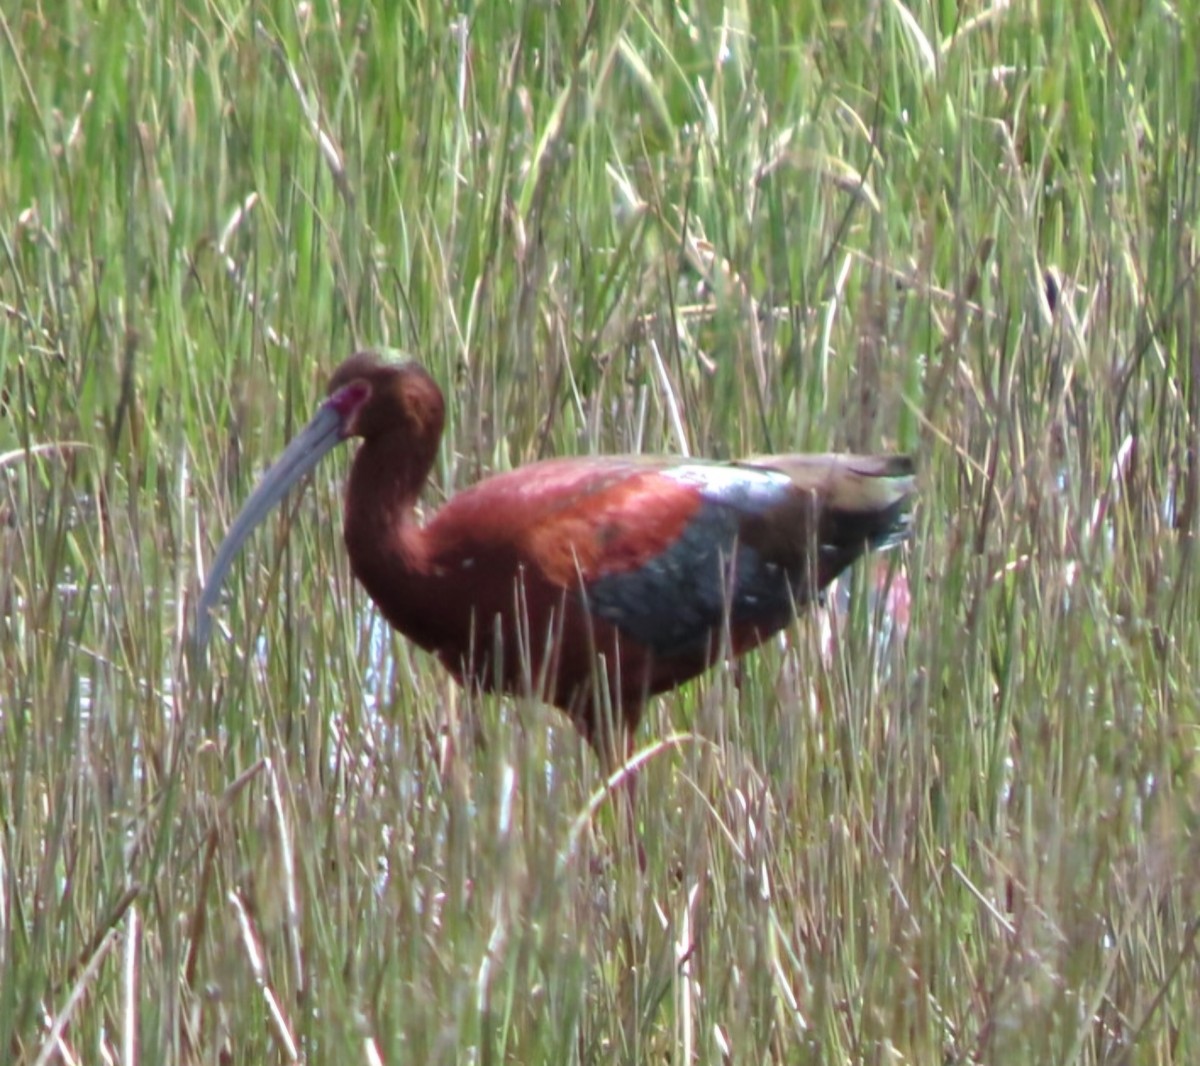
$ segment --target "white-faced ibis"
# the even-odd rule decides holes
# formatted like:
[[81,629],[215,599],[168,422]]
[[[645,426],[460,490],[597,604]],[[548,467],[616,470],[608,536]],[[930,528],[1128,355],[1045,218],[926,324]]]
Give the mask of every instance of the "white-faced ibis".
[[459,493],[422,524],[413,511],[436,457],[444,425],[444,398],[433,378],[416,362],[393,362],[374,352],[361,352],[341,363],[328,384],[328,398],[255,489],[221,545],[200,599],[196,635],[201,646],[208,639],[210,613],[236,552],[260,519],[329,451],[346,438],[361,437],[345,496],[344,536],[354,574],[393,627],[438,658],[459,682],[488,690],[535,695],[562,709],[612,769],[638,725],[647,699],[694,677],[723,656],[739,656],[779,630],[865,551],[892,545],[907,537],[914,489],[913,462],[905,456],[779,454],[724,463],[665,457],[615,456],[551,459],[493,476]]

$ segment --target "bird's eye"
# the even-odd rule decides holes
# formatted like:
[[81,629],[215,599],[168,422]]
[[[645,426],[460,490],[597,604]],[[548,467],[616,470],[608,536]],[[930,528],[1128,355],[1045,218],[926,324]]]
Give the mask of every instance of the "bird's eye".
[[343,419],[348,418],[358,411],[365,402],[370,394],[370,385],[364,380],[355,380],[335,391],[328,400],[328,404],[336,410]]

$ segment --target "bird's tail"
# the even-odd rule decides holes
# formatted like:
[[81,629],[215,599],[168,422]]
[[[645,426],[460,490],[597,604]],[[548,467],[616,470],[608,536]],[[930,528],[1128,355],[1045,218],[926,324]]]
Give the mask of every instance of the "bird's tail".
[[894,455],[890,456],[840,456],[839,470],[826,501],[827,510],[845,514],[872,550],[889,548],[904,541],[910,534],[913,520],[912,509],[916,491],[915,464],[910,456]]
[[750,461],[752,465],[774,468],[786,473],[799,488],[813,493],[819,503],[822,539],[832,536],[838,545],[856,545],[859,550],[879,550],[899,544],[909,536],[912,524],[912,507],[916,490],[915,463],[911,456],[897,455],[818,454],[762,457]]

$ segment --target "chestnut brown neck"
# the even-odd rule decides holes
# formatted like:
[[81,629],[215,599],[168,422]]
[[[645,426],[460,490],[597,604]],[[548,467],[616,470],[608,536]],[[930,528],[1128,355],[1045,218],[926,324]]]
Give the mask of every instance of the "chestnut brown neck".
[[362,441],[352,465],[345,500],[344,536],[353,567],[370,592],[376,581],[395,580],[399,573],[420,571],[424,556],[421,528],[417,522],[414,509],[427,480],[436,455],[437,442],[416,442],[392,439],[400,434],[389,434]]

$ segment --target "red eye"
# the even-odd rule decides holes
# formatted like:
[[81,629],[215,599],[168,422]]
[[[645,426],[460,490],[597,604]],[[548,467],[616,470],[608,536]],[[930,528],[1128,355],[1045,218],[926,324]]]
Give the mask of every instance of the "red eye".
[[352,382],[336,391],[327,401],[330,406],[334,408],[344,420],[356,412],[366,400],[370,392],[370,386],[364,381],[359,380]]

